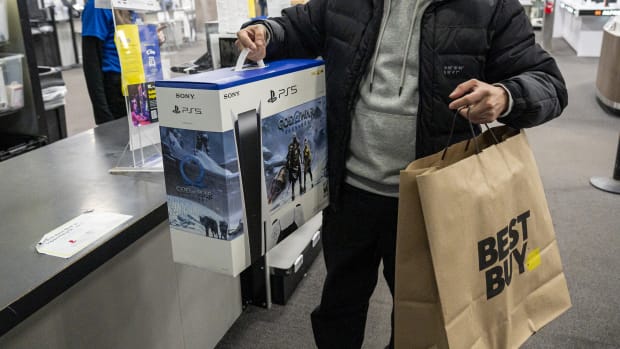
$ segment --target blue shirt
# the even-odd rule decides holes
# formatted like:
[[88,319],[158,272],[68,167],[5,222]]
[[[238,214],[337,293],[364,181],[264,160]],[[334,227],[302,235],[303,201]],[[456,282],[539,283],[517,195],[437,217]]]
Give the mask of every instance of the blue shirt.
[[118,55],[114,40],[114,35],[115,31],[114,24],[113,13],[111,9],[107,9],[95,8],[95,0],[87,0],[82,13],[82,36],[88,36],[95,37],[103,41],[102,72],[121,72],[120,64]]

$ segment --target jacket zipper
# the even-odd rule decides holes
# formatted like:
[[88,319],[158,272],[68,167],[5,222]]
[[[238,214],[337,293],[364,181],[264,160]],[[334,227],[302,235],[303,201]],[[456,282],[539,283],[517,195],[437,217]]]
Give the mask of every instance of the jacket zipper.
[[[426,9],[422,15],[421,22],[420,38],[418,50],[419,63],[418,66],[418,81],[419,79],[418,88],[418,92],[419,98],[417,111],[416,124],[416,141],[415,158],[417,159],[420,152],[421,126],[422,99],[422,92],[424,84],[419,82],[424,81],[422,72],[423,61],[422,60],[422,50],[424,39],[425,18],[427,14],[431,11],[435,11],[438,6],[450,0],[439,0],[437,1],[433,1]],[[434,64],[435,56],[434,58],[434,51],[432,59]],[[433,34],[435,29],[433,27]]]
[[[351,131],[351,127],[354,105],[355,105],[354,101],[358,98],[358,92],[362,77],[363,71],[365,71],[369,63],[375,48],[368,50],[367,54],[362,59],[360,74],[356,74],[355,80],[352,89],[354,86],[353,92],[347,102],[347,123],[344,132],[343,142],[342,146],[347,148],[350,141]],[[381,9],[379,19],[376,30],[377,35],[373,38],[376,46],[379,33],[379,29],[383,15],[384,0],[380,0],[375,2],[377,2]],[[339,192],[346,175],[346,149],[345,152],[345,163],[342,170],[342,178],[339,179],[336,190]]]

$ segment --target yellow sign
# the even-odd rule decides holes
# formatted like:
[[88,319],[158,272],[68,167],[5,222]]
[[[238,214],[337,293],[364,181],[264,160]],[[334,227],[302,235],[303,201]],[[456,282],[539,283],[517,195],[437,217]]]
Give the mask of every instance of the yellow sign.
[[249,18],[253,18],[256,17],[255,1],[253,0],[248,0],[248,16]]
[[120,25],[116,27],[115,40],[122,72],[122,83],[123,95],[127,97],[127,85],[132,85],[146,82],[145,70],[143,64],[141,46],[138,25]]

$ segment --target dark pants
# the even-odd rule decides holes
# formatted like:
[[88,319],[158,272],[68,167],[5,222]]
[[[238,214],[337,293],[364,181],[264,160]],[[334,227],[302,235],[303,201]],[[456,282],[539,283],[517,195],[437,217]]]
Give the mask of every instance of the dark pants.
[[311,167],[309,166],[304,169],[304,189],[305,191],[307,186],[306,181],[308,173],[310,177],[310,181],[312,188],[313,186],[313,177],[311,169]]
[[327,273],[320,305],[312,312],[311,319],[316,343],[319,348],[350,349],[362,347],[369,300],[377,284],[379,263],[383,261],[384,267],[383,274],[393,296],[398,199],[371,194],[347,185],[343,189],[343,204],[341,210],[336,213],[325,210],[324,215],[322,238]]
[[[121,75],[120,73],[106,72],[104,75],[104,84],[105,96],[112,118],[116,119],[124,117],[127,115],[127,110],[125,98],[122,94]],[[98,124],[109,121],[110,121],[108,118],[96,123]],[[96,112],[95,115],[100,114]]]
[[83,67],[85,79],[93,109],[94,118],[97,125],[123,117],[127,116],[125,99],[122,95],[121,84],[121,74],[117,72],[102,72],[103,58],[103,41],[96,37],[90,36],[84,36],[82,39]]

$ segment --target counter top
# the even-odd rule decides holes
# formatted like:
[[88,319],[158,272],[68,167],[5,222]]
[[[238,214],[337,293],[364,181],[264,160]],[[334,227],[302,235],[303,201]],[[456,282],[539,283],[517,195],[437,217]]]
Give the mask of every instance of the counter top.
[[[115,166],[128,140],[127,120],[121,119],[100,126],[96,128],[0,163],[0,191],[2,199],[0,203],[0,281],[0,336],[5,333],[114,256],[167,218],[163,173],[138,173],[127,175],[113,175],[108,173],[109,169]],[[39,254],[35,251],[35,245],[43,235],[88,210],[114,212],[133,216],[131,220],[69,259],[65,259]]]

